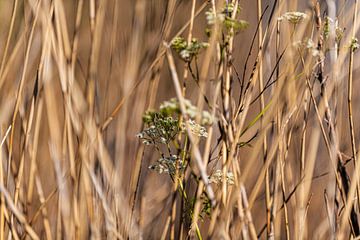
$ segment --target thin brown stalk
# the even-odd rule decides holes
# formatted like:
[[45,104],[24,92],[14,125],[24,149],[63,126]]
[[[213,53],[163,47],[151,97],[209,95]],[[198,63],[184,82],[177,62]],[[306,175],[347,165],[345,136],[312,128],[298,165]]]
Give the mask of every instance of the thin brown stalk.
[[11,211],[20,223],[24,225],[25,230],[29,236],[30,237],[33,239],[40,239],[33,229],[28,223],[25,216],[22,213],[15,205],[14,202],[13,202],[9,192],[8,192],[3,184],[0,184],[0,191],[3,195],[6,201],[7,205]]
[[[196,0],[192,0],[191,10],[190,19],[189,29],[188,31],[187,42],[188,46],[190,44],[192,39],[194,22],[196,5]],[[183,95],[186,96],[186,83],[188,76],[188,65],[186,62],[184,65],[183,82]]]
[[[0,199],[0,240],[4,240],[5,238],[5,214],[6,210],[5,199],[2,193],[1,192]],[[3,157],[2,148],[5,141],[10,131],[11,127],[10,125],[5,133],[2,139],[0,146],[0,162],[3,162]],[[4,165],[0,164],[0,184],[4,185],[4,173],[3,166]]]
[[[206,59],[201,70],[199,82],[202,90],[203,87],[203,83],[209,71],[211,55],[212,55],[214,51],[219,49],[219,43],[215,40],[218,35],[219,27],[216,23],[213,29],[213,34],[210,40],[210,46],[207,50],[205,59]],[[218,70],[217,75],[217,83],[215,89],[212,105],[213,106],[211,114],[213,119],[215,119],[216,108],[216,104],[220,93],[221,87],[221,83],[220,79],[223,73],[223,66],[220,62],[220,58],[219,54],[216,54],[217,63],[221,65]],[[197,187],[197,191],[196,196],[194,207],[194,215],[192,221],[192,225],[193,227],[197,225],[201,204],[200,197],[203,192],[204,185],[204,181],[200,181]],[[203,155],[204,163],[205,167],[208,163],[209,155],[210,155],[212,136],[213,138],[213,126],[208,127],[208,134]],[[200,95],[198,98],[198,107],[202,108],[203,99]],[[213,5],[213,9],[217,9],[215,5]],[[216,16],[216,11],[214,11],[214,15]],[[195,231],[194,227],[192,230]]]
[[26,51],[25,56],[22,74],[20,82],[18,86],[16,101],[12,118],[10,138],[9,149],[9,156],[7,166],[7,176],[5,182],[5,186],[8,186],[10,175],[12,160],[14,139],[15,127],[15,123],[16,121],[19,108],[22,99],[23,89],[24,85],[27,74],[27,70],[29,63],[30,50],[31,48],[34,34],[35,28],[39,14],[40,5],[41,1],[39,0],[37,3],[37,5],[35,13],[35,17],[32,25],[28,43]]
[[[43,207],[41,213],[42,213],[44,229],[45,229],[46,238],[50,240],[52,239],[51,228],[50,222],[48,216],[48,212],[46,207]],[[45,200],[41,181],[37,175],[35,180],[36,182],[37,191],[39,196],[40,203],[43,204],[44,204]]]
[[182,94],[180,85],[174,62],[172,55],[169,49],[168,49],[167,53],[167,57],[174,85],[178,100],[179,100],[180,107],[184,120],[186,123],[186,127],[189,139],[192,145],[192,153],[194,156],[195,161],[197,166],[200,173],[201,178],[204,183],[207,193],[212,205],[214,206],[216,202],[214,196],[214,192],[209,182],[208,176],[206,172],[206,165],[204,165],[200,151],[192,134],[188,122],[187,124],[188,117],[186,113],[184,101]]
[[[183,180],[182,179],[182,178],[178,176],[178,170],[175,175],[175,180],[173,188],[172,208],[171,219],[170,235],[170,239],[175,239],[175,227],[176,219],[177,213],[176,215],[177,207],[177,200],[176,196],[177,194],[178,182]],[[193,31],[194,22],[196,5],[196,0],[193,0],[192,3],[191,7],[190,22],[188,33],[187,42],[188,46],[191,43]],[[183,83],[182,94],[185,98],[186,94],[186,83],[188,76],[188,65],[189,64],[185,63],[183,75]],[[181,125],[182,120],[181,117],[179,120]],[[180,133],[179,138],[182,137]],[[182,224],[179,225],[180,229]],[[186,149],[184,151],[186,154]]]
[[[132,195],[130,199],[131,213],[130,217],[130,221],[132,221],[136,203],[136,199],[138,195],[142,165],[143,163],[144,145],[140,145],[137,153],[135,161],[136,163],[134,173],[131,180],[130,190]],[[154,107],[155,102],[156,98],[156,93],[158,89],[159,79],[160,81],[160,75],[159,71],[163,65],[163,55],[162,53],[164,49],[160,47],[157,54],[158,58],[161,57],[161,59],[154,65],[154,69],[152,69],[152,75],[147,93],[146,100],[149,103],[144,107],[150,109]],[[166,20],[164,24],[165,26],[163,30],[163,38],[166,39],[169,37],[172,24],[173,20],[173,14],[175,6],[175,2],[171,1],[168,5],[167,14]],[[101,129],[104,130],[104,124]],[[173,194],[177,194],[175,190]]]
[[250,207],[248,201],[246,191],[243,185],[241,187],[240,185],[240,190],[244,207],[245,211],[246,217],[248,221],[250,237],[253,240],[257,239],[257,235],[255,229],[255,227],[252,220],[252,216],[250,211]]
[[[284,219],[285,225],[286,239],[289,240],[290,238],[289,220],[287,204],[286,203],[286,182],[284,173],[285,163],[283,155],[284,151],[283,150],[284,143],[280,140],[279,146],[280,166],[280,173],[281,189],[283,201],[284,211]],[[282,130],[280,135],[280,139],[283,139],[283,137],[281,137],[281,135],[283,136],[284,134]]]
[[[140,77],[139,79],[122,99],[118,102],[116,106],[110,115],[103,123],[101,128],[103,132],[116,116],[119,112],[126,101],[134,92],[137,88],[142,82],[144,78],[145,77]],[[156,67],[159,61],[162,61],[163,56],[166,54],[166,49],[162,49],[150,66],[147,70],[145,74],[146,75],[151,72],[154,68],[157,69]],[[190,24],[190,20],[174,35],[173,39],[181,34],[188,28]],[[195,14],[195,18],[202,12],[207,5],[207,3],[203,3],[196,12]],[[160,66],[162,65],[161,63]]]
[[18,3],[20,1],[16,0],[14,2],[12,13],[11,21],[9,29],[4,51],[3,50],[3,55],[1,63],[0,72],[0,89],[3,83],[2,79],[4,68],[6,65],[6,60],[9,48],[11,38],[13,33],[15,21],[16,14]]
[[[266,217],[267,219],[267,233],[268,239],[272,234],[273,224],[271,216],[271,203],[270,188],[269,169],[266,170],[265,179],[265,203],[267,215]],[[257,0],[257,12],[259,25],[258,30],[258,46],[259,50],[262,46],[263,38],[262,21],[261,23],[262,11],[262,5],[261,0]],[[259,64],[259,68],[258,72],[259,76],[259,92],[262,93],[264,88],[263,77],[263,62],[262,60]],[[266,162],[267,152],[267,135],[265,132],[263,139],[263,154],[264,162]],[[260,99],[260,112],[262,112],[263,111],[265,107],[265,103],[264,94],[261,94]],[[263,128],[263,119],[261,116],[260,121],[260,128]],[[263,58],[263,54],[262,54],[258,57]]]

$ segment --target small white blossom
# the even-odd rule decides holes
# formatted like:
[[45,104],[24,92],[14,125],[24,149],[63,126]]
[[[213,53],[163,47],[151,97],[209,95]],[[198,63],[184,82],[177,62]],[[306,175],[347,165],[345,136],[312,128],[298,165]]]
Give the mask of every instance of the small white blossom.
[[310,52],[311,50],[311,53],[313,57],[319,57],[321,54],[321,52],[317,49],[316,44],[312,41],[313,40],[309,38],[306,43],[306,47]]
[[291,23],[293,24],[297,24],[301,21],[307,18],[308,17],[307,14],[300,12],[286,12],[279,18],[278,19],[279,21],[286,20]]
[[[201,116],[201,125],[211,125],[214,121],[214,120],[211,114],[207,111],[199,111],[199,109],[191,103],[191,101],[187,99],[184,99],[185,110],[187,115],[192,119],[195,119],[199,113]],[[172,99],[163,102],[160,106],[160,111],[166,112],[170,114],[174,112],[180,113],[181,112],[180,108],[180,104],[176,98],[172,98]]]
[[169,157],[163,157],[159,159],[153,164],[148,167],[150,169],[160,174],[165,173],[172,175],[174,175],[176,171],[176,169],[181,170],[183,167],[181,161],[181,159],[176,155],[172,155]]
[[309,38],[306,43],[306,48],[311,49],[315,47],[315,43],[312,41],[313,40]]
[[189,60],[191,56],[190,52],[188,50],[184,49],[185,50],[180,51],[180,55],[182,59]]
[[142,132],[135,135],[137,136],[135,137],[140,138],[144,138],[144,134]]
[[164,101],[160,106],[160,110],[166,109],[170,109],[174,110],[178,109],[178,104],[176,98],[173,98],[168,101]]
[[212,25],[216,23],[216,19],[217,20],[221,23],[224,22],[225,18],[225,14],[221,13],[217,13],[215,17],[215,15],[213,11],[208,11],[205,13],[206,17],[206,18],[208,25]]
[[[189,119],[187,122],[189,125],[190,130],[193,134],[198,136],[201,137],[208,137],[208,132],[207,134],[206,128],[198,124],[193,120]],[[182,123],[182,126],[183,132],[186,128],[186,124],[184,123]]]
[[[209,177],[209,181],[210,183],[221,184],[223,183],[223,175],[222,170],[217,170]],[[226,183],[229,185],[233,185],[235,184],[235,180],[234,176],[232,172],[227,172],[226,177]]]
[[322,54],[321,53],[318,49],[314,48],[313,48],[311,52],[313,57],[318,57]]
[[141,142],[145,145],[151,145],[152,142],[149,140],[144,140]]

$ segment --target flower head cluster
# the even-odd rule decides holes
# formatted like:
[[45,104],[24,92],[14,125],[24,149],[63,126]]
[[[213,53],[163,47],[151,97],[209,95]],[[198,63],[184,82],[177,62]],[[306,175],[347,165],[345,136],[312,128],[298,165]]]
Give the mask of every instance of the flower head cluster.
[[[222,170],[216,170],[209,178],[210,183],[221,184],[223,183],[223,174]],[[234,176],[232,172],[227,172],[226,177],[226,183],[229,185],[233,185],[235,184],[235,180]]]
[[325,39],[328,39],[330,35],[331,27],[331,23],[332,25],[334,21],[333,20],[333,19],[327,16],[327,17],[324,18],[323,34]]
[[286,20],[291,23],[293,24],[297,24],[307,18],[308,16],[307,14],[300,12],[286,12],[279,18],[278,19],[279,21]]
[[[232,29],[235,33],[247,28],[249,24],[247,21],[234,19],[231,17],[233,12],[235,11],[235,8],[234,3],[230,3],[225,6],[225,7],[221,9],[221,11],[215,14],[212,8],[205,13],[206,14],[206,18],[208,25],[213,25],[217,22],[218,22],[224,26],[225,30],[229,30]],[[241,8],[239,6],[236,10],[238,12],[240,12]]]
[[297,41],[293,43],[293,46],[299,49],[305,49],[309,51],[313,57],[322,57],[322,54],[318,49],[317,45],[315,44],[311,38],[308,39],[304,41]]
[[[207,134],[206,128],[198,124],[193,120],[189,119],[187,122],[189,126],[190,130],[192,133],[193,134],[200,137],[208,137],[208,132]],[[182,123],[182,128],[184,132],[186,129],[186,124],[184,123]]]
[[[160,106],[159,111],[152,110],[146,111],[142,118],[145,126],[144,130],[137,134],[137,137],[140,138],[145,145],[154,145],[161,154],[161,158],[157,160],[154,164],[150,165],[149,168],[159,173],[166,173],[173,177],[177,169],[178,170],[183,170],[186,164],[182,162],[186,160],[186,152],[183,153],[181,160],[179,156],[171,154],[173,144],[177,150],[180,151],[179,145],[182,141],[173,141],[178,138],[180,133],[186,133],[186,127],[189,127],[191,134],[201,137],[208,137],[207,129],[193,120],[200,114],[202,124],[212,124],[213,121],[210,114],[205,111],[200,111],[194,106],[193,106],[189,100],[184,100],[185,103],[186,113],[189,117],[186,123],[178,121],[181,115],[179,103],[177,99],[174,98],[164,102]],[[161,150],[166,145],[168,152],[163,154]]]
[[210,10],[205,13],[206,17],[206,18],[208,25],[213,25],[218,21],[222,23],[225,19],[225,15],[221,13],[220,14],[216,14],[216,16],[214,13],[211,8],[211,10]]
[[338,20],[333,20],[333,19],[329,17],[325,17],[324,19],[323,30],[324,39],[328,39],[330,35],[331,27],[332,24],[334,24],[336,25],[335,32],[335,40],[338,45],[340,45],[340,41],[341,41],[344,35],[344,29],[338,26],[337,21]]
[[358,48],[359,50],[360,44],[359,46],[358,39],[354,37],[351,39],[350,48],[352,52],[355,52]]
[[176,169],[181,170],[183,169],[183,165],[181,159],[176,155],[172,155],[169,157],[163,157],[159,159],[153,164],[149,166],[149,169],[153,170],[159,174],[166,173],[172,176],[175,175]]
[[[199,110],[196,106],[192,105],[191,101],[190,101],[186,99],[184,101],[186,114],[190,117],[188,118],[195,119],[199,113],[201,116],[200,124],[203,125],[211,125],[214,121],[214,120],[211,114],[207,111],[199,111]],[[171,115],[175,113],[179,114],[181,113],[179,101],[175,98],[173,98],[169,100],[164,102],[160,105],[160,112],[169,115]]]
[[335,39],[338,45],[340,45],[340,43],[344,35],[344,28],[338,27],[336,27],[335,34]]
[[[141,139],[145,145],[167,144],[173,140],[174,140],[178,133],[185,132],[186,126],[184,122],[180,124],[178,119],[176,115],[181,114],[179,103],[176,98],[173,98],[168,101],[163,102],[160,106],[159,112],[153,111],[147,111],[143,116],[143,121],[147,127],[143,131],[137,134],[137,137]],[[192,105],[190,101],[185,99],[184,101],[185,105],[186,113],[190,118],[187,122],[189,126],[192,133],[200,137],[207,137],[206,128],[201,125],[210,125],[213,123],[213,119],[210,113],[206,111],[199,111],[196,106]],[[201,116],[201,124],[196,123],[194,120],[199,113]]]
[[144,122],[149,126],[136,136],[141,139],[145,145],[158,144],[158,143],[163,144],[167,144],[176,137],[177,134],[181,131],[178,120],[166,115],[155,112],[149,111],[144,114],[143,118]]
[[197,39],[193,38],[189,44],[184,38],[180,37],[175,37],[171,43],[171,47],[180,55],[181,59],[185,61],[186,62],[191,62],[193,58],[197,56],[199,53],[201,49],[207,48],[209,44],[205,42],[199,42]]
[[317,57],[321,55],[321,54],[314,42],[313,43],[312,39],[308,39],[306,43],[306,47],[311,53],[313,57]]

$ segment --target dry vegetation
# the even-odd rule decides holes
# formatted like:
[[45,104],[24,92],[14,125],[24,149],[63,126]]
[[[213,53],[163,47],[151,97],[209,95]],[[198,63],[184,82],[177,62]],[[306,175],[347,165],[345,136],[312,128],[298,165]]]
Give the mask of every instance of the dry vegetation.
[[275,239],[359,239],[360,192],[359,171],[360,117],[359,70],[357,34],[359,26],[357,0],[255,0],[247,1],[225,0],[0,0],[0,239]]

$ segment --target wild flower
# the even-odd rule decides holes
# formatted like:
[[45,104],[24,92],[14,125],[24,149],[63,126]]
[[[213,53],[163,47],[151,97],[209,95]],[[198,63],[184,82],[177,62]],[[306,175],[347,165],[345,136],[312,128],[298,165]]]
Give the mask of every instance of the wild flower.
[[359,46],[358,39],[354,37],[351,39],[350,48],[352,52],[354,52],[358,49],[360,45]]
[[307,14],[300,12],[287,12],[282,15],[282,16],[278,18],[279,21],[286,20],[291,23],[293,24],[297,24],[307,18],[308,16]]
[[327,17],[324,18],[324,22],[323,33],[325,39],[328,39],[330,35],[330,29],[331,25],[334,21],[334,20],[327,16]]
[[[147,168],[161,174],[165,173],[170,176],[173,182],[178,182],[178,190],[183,198],[185,203],[184,218],[190,221],[193,216],[193,211],[196,198],[188,198],[182,184],[185,170],[191,160],[190,148],[188,140],[188,134],[185,127],[189,127],[191,133],[199,137],[208,137],[208,134],[203,124],[210,125],[214,121],[211,114],[206,111],[201,111],[188,100],[184,100],[186,114],[188,118],[185,123],[180,121],[182,114],[179,102],[175,97],[171,99],[163,102],[160,106],[158,111],[154,110],[149,110],[144,113],[143,120],[145,126],[143,130],[136,135],[146,145],[153,145],[162,156]],[[200,213],[200,220],[205,214],[210,215],[211,209],[211,203],[207,195],[203,194],[204,195],[201,200],[202,206]],[[201,125],[195,121],[196,117],[200,117]],[[179,155],[172,154],[174,148]],[[181,41],[179,41],[177,46],[181,46]],[[167,149],[166,154],[162,149]],[[231,180],[231,175],[228,179]]]
[[340,27],[337,25],[338,21],[336,20],[334,20],[329,17],[325,17],[324,21],[323,32],[324,39],[328,39],[330,35],[330,28],[331,24],[335,24],[336,25],[335,32],[335,41],[339,46],[342,39],[344,34],[344,29]]
[[[180,123],[179,119],[182,114],[178,100],[175,98],[163,102],[159,107],[159,111],[151,110],[146,111],[143,116],[143,120],[145,127],[141,132],[136,135],[136,137],[142,140],[143,144],[148,145],[154,145],[161,154],[161,158],[157,160],[154,164],[150,165],[149,168],[159,173],[163,173],[164,172],[173,175],[177,168],[182,169],[184,164],[182,163],[177,155],[171,155],[171,146],[175,147],[179,152],[182,151],[181,146],[174,141],[180,133],[186,133],[186,125],[184,122]],[[193,105],[189,100],[185,99],[184,101],[187,115],[190,118],[186,121],[190,128],[191,133],[200,137],[207,137],[208,135],[205,127],[200,124],[196,123],[194,119],[200,114],[202,123],[211,124],[213,120],[210,113],[206,111],[199,111],[197,107]],[[161,153],[161,149],[160,145],[166,145],[168,150],[167,154]],[[186,151],[183,155],[186,156]]]
[[[194,120],[190,119],[186,122],[189,124],[190,130],[194,135],[201,137],[208,137],[208,132],[207,134],[206,128],[196,123]],[[184,123],[182,123],[182,128],[184,132],[186,128],[186,124]]]
[[171,43],[171,47],[180,55],[180,58],[186,62],[191,62],[193,58],[197,56],[199,53],[201,49],[207,48],[209,44],[205,42],[200,42],[195,38],[193,38],[189,44],[184,38],[180,37],[176,37]]
[[141,132],[135,136],[141,139],[145,145],[158,144],[167,144],[174,139],[177,134],[181,131],[178,120],[173,118],[170,116],[163,115],[163,114],[150,111],[146,111],[143,118],[148,127]]
[[315,48],[316,46],[312,39],[310,37],[306,42],[306,48],[309,49]]
[[[231,29],[236,33],[247,28],[250,24],[246,21],[242,20],[234,19],[231,17],[235,7],[233,3],[226,3],[226,6],[224,7],[215,15],[213,9],[209,9],[205,14],[208,25],[213,25],[217,22],[223,26],[223,30],[225,31],[229,31]],[[241,9],[238,5],[237,12],[241,12]],[[210,33],[210,29],[207,29],[207,33]]]
[[338,27],[336,27],[335,34],[335,36],[336,34],[335,39],[338,45],[340,45],[340,43],[344,35],[344,28]]
[[184,166],[183,165],[181,159],[176,155],[172,155],[169,157],[162,157],[159,159],[154,163],[147,168],[151,169],[160,174],[165,173],[169,174],[170,176],[174,176],[176,172],[176,169],[181,170],[182,170]]
[[[209,178],[210,183],[213,183],[218,184],[218,185],[223,183],[223,174],[222,170],[216,170]],[[232,172],[227,172],[226,177],[226,183],[229,185],[233,185],[235,184],[235,180],[234,176]]]
[[322,56],[322,54],[318,49],[316,45],[311,38],[310,38],[305,41],[297,41],[292,44],[295,47],[299,49],[303,49],[304,48],[310,52],[313,57],[317,57]]
[[[224,8],[223,6],[222,10],[221,8],[221,13],[226,13],[230,16],[231,16],[235,9],[235,7],[234,3],[229,3],[227,0]],[[241,9],[241,8],[238,4],[237,10],[236,8],[237,13],[240,13]]]
[[306,42],[306,47],[311,53],[313,57],[317,57],[321,55],[319,54],[321,54],[316,45],[310,37]]
[[[200,124],[203,125],[211,125],[214,121],[214,120],[211,114],[207,111],[202,111],[200,112],[198,108],[192,104],[190,100],[186,99],[184,101],[186,114],[188,115],[190,119],[195,119],[199,113],[201,116]],[[160,112],[167,115],[171,115],[175,113],[180,114],[181,113],[179,101],[175,98],[163,102],[160,106]]]
[[223,14],[218,14],[215,16],[214,12],[212,10],[208,10],[210,11],[205,12],[206,18],[208,25],[214,25],[216,23],[217,19],[220,23],[224,21],[225,17],[225,15]]

